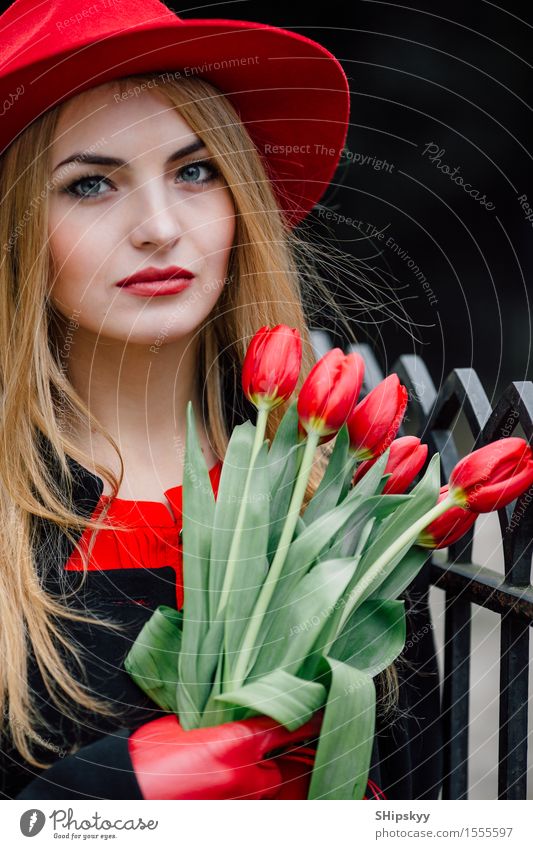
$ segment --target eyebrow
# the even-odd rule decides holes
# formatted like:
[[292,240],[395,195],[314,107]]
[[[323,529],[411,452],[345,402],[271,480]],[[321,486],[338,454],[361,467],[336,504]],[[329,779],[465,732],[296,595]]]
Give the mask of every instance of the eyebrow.
[[[63,160],[53,169],[53,173],[62,166],[71,162],[113,166],[124,166],[128,167],[129,163],[122,159],[114,157],[98,155],[89,151],[85,152],[78,152]],[[206,147],[202,139],[196,138],[192,143],[176,151],[167,158],[164,165],[170,165],[187,155],[198,151]]]

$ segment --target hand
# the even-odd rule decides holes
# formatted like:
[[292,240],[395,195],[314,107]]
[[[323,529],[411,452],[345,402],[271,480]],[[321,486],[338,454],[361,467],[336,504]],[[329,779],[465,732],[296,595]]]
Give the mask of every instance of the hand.
[[[144,799],[250,799],[307,798],[313,760],[313,749],[309,747],[269,758],[267,753],[275,751],[281,752],[307,740],[318,740],[324,711],[318,711],[309,721],[293,732],[265,715],[215,726],[184,731],[175,715],[162,717],[144,724],[129,735],[128,744],[130,758]],[[304,760],[297,754],[302,751]]]

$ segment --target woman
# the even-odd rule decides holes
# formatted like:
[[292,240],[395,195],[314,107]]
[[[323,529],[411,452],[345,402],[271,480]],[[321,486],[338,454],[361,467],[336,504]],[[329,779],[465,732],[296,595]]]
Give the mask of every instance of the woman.
[[[328,186],[344,144],[348,114],[348,85],[338,62],[320,45],[282,30],[234,21],[181,21],[158,0],[142,3],[142,9],[119,4],[92,18],[82,2],[54,0],[43,17],[28,0],[17,0],[0,19],[7,40],[0,79],[3,94],[0,241],[3,247],[1,294],[3,417],[1,575],[0,612],[3,795],[8,798],[306,798],[320,715],[292,734],[264,716],[190,733],[186,754],[177,744],[177,717],[161,714],[125,673],[122,661],[156,605],[182,606],[180,539],[186,403],[192,399],[215,494],[228,439],[234,425],[255,414],[240,392],[240,368],[247,343],[259,326],[285,323],[298,328],[304,341],[302,380],[314,362],[300,288],[309,280],[319,291],[320,282],[307,258],[310,249],[293,232]],[[393,725],[387,707],[395,698],[396,669],[392,667],[377,680],[382,696],[367,796],[398,798],[437,798],[439,781],[438,686],[430,628],[428,640],[412,643],[415,674],[400,687]],[[421,576],[422,613],[417,628],[427,625],[427,584]],[[307,491],[308,500],[320,480],[323,454],[319,456]],[[281,406],[269,417],[270,438],[285,409]],[[430,735],[420,736],[420,719]]]

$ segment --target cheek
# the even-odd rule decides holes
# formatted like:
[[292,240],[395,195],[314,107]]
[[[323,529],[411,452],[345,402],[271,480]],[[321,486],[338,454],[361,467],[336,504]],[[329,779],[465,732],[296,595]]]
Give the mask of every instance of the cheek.
[[80,254],[84,255],[83,244],[83,237],[71,216],[67,215],[62,217],[56,215],[51,211],[49,219],[49,246],[54,276],[57,280],[57,287],[61,285],[61,280],[67,277],[72,280],[73,275],[80,264]]
[[211,269],[219,271],[223,270],[222,277],[225,273],[225,266],[234,242],[236,226],[234,205],[230,192],[227,190],[218,196],[214,196],[209,213],[197,219],[197,242],[198,250],[205,258]]
[[50,250],[53,270],[49,294],[50,300],[55,309],[66,318],[70,319],[73,315],[77,316],[80,324],[85,325],[88,318],[93,316],[97,311],[90,294],[97,292],[96,287],[90,285],[92,268],[90,264],[91,260],[89,256],[83,256],[82,246],[69,239],[66,234],[58,231],[50,240]]
[[52,205],[49,215],[49,249],[53,272],[53,283],[50,294],[52,302],[61,308],[78,306],[82,299],[86,300],[91,281],[105,261],[106,249],[106,233],[90,227],[88,223],[78,220],[75,215],[54,210]]
[[58,278],[61,274],[68,256],[68,227],[65,226],[65,222],[61,223],[55,219],[56,217],[50,209],[49,218],[48,242],[53,273],[54,278]]

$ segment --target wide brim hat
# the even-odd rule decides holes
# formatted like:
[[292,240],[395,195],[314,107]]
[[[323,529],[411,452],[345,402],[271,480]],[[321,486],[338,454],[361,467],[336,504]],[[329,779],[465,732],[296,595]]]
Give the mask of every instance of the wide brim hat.
[[16,0],[0,18],[0,155],[29,124],[51,108],[85,90],[120,77],[147,72],[178,72],[184,76],[200,76],[215,85],[232,103],[262,157],[280,205],[291,227],[299,223],[322,197],[333,176],[345,142],[349,117],[349,86],[341,64],[325,47],[302,35],[262,23],[222,19],[182,19],[158,0],[96,0],[92,6],[83,0]]

